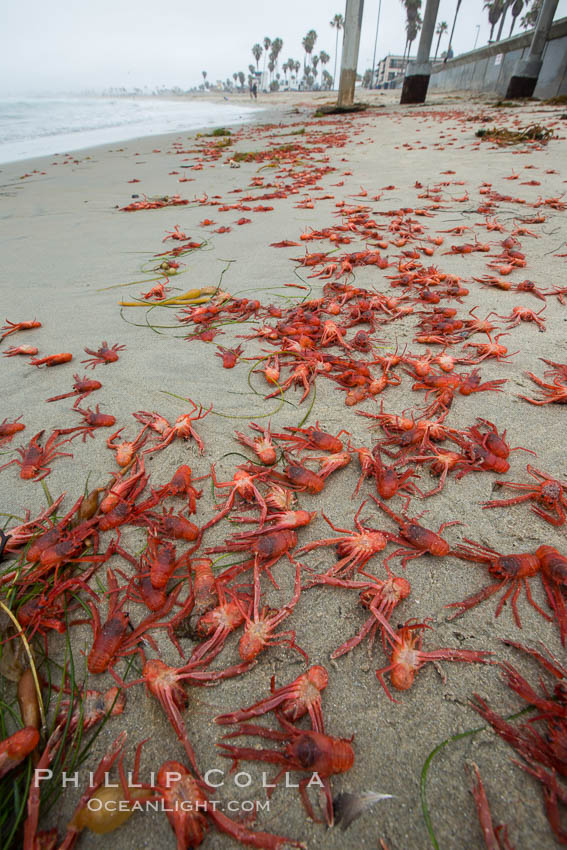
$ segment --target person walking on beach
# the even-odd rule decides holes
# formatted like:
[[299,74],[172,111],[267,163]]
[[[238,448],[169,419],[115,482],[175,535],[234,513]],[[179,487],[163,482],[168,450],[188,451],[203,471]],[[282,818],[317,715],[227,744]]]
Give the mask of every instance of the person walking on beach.
[[257,97],[257,85],[255,81],[252,85],[251,90],[251,97],[253,94],[253,96],[256,101]]

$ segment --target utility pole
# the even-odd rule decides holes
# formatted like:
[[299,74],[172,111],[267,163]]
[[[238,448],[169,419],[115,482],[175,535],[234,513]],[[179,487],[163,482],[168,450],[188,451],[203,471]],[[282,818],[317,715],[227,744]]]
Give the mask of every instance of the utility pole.
[[439,5],[439,0],[427,0],[417,55],[415,63],[410,63],[407,69],[400,100],[400,104],[421,103],[425,102],[432,66],[429,60]]
[[337,107],[350,107],[354,102],[354,97],[359,49],[364,0],[346,0],[346,6],[344,20],[344,28],[340,78]]
[[374,88],[374,79],[376,71],[376,56],[377,46],[379,27],[381,12],[381,6],[382,0],[379,0],[378,12],[376,30],[374,49],[372,67],[371,88]]
[[542,56],[546,45],[556,9],[558,4],[558,0],[544,0],[536,25],[527,57],[517,62],[506,93],[506,99],[531,97],[535,89],[543,63]]

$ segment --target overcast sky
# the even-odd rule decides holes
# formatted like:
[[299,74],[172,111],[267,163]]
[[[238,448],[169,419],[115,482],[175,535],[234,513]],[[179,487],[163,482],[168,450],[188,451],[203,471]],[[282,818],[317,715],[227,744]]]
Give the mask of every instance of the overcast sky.
[[[202,82],[201,70],[206,70],[210,81],[223,80],[242,69],[247,75],[249,63],[254,63],[250,47],[266,37],[280,37],[284,43],[279,66],[290,57],[302,61],[304,54],[301,42],[307,31],[314,28],[318,35],[314,52],[325,51],[332,57],[327,69],[333,74],[336,31],[328,24],[335,14],[345,12],[344,0],[257,0],[248,4],[227,0],[167,0],[159,2],[152,0],[22,0],[3,5],[2,20],[3,39],[0,54],[0,95],[65,91],[100,90],[106,87],[148,88],[180,86],[184,90]],[[487,43],[489,27],[482,0],[463,0],[457,21],[453,43],[455,54],[472,49],[478,36],[477,47]],[[383,0],[376,59],[390,53],[403,53],[405,38],[405,14],[400,0]],[[379,0],[365,0],[358,70],[362,72],[372,64]],[[457,0],[441,0],[438,21],[445,20],[451,28]],[[555,18],[567,16],[567,0],[560,0]],[[440,53],[447,45],[447,35],[441,41]],[[504,31],[507,36],[511,20],[509,16]]]

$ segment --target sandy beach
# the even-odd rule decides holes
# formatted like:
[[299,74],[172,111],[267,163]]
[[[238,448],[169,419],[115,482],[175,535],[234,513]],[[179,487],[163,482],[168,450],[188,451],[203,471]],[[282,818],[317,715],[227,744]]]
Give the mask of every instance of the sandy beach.
[[[300,388],[266,400],[270,388],[252,360],[274,351],[262,338],[244,339],[277,318],[253,318],[223,324],[212,342],[184,339],[197,328],[179,323],[180,307],[121,307],[118,302],[137,299],[160,281],[160,256],[188,239],[205,245],[179,257],[179,273],[169,275],[169,295],[209,286],[286,310],[306,299],[321,299],[326,281],[293,259],[309,252],[347,253],[364,250],[368,242],[353,228],[349,244],[300,240],[301,234],[343,224],[345,208],[366,208],[379,227],[389,267],[358,266],[338,282],[399,298],[405,288],[392,285],[414,244],[396,245],[388,227],[399,210],[422,226],[432,255],[418,254],[420,264],[457,276],[470,294],[438,305],[456,308],[460,318],[509,315],[518,304],[543,314],[545,333],[530,321],[509,329],[503,319],[491,318],[513,358],[479,363],[483,382],[507,379],[501,391],[456,395],[444,424],[465,430],[479,417],[494,423],[510,444],[536,452],[512,451],[506,475],[485,471],[449,478],[442,492],[426,500],[413,495],[407,513],[432,530],[456,520],[443,534],[453,548],[466,537],[502,553],[532,552],[545,543],[567,554],[565,525],[555,527],[530,511],[530,503],[484,511],[481,502],[515,495],[494,481],[531,482],[526,464],[566,481],[564,406],[533,406],[517,397],[541,393],[525,372],[543,376],[542,358],[565,363],[567,307],[554,297],[483,286],[473,278],[499,274],[486,265],[521,225],[532,233],[517,235],[527,265],[505,276],[513,284],[529,279],[544,291],[565,286],[565,214],[561,205],[567,181],[564,107],[534,102],[502,109],[486,98],[460,94],[431,98],[425,107],[399,108],[396,93],[371,93],[371,108],[359,114],[314,118],[314,108],[331,100],[328,93],[287,93],[259,99],[257,122],[233,128],[229,147],[213,147],[225,137],[157,136],[0,166],[0,213],[2,221],[2,320],[40,320],[41,328],[8,336],[0,347],[35,345],[41,356],[70,351],[73,361],[53,368],[33,368],[26,357],[2,357],[3,420],[21,417],[26,429],[1,449],[4,464],[36,434],[80,425],[73,398],[47,404],[45,399],[71,391],[74,374],[99,380],[103,386],[80,405],[114,415],[117,425],[60,447],[74,456],[56,458],[43,482],[21,480],[16,464],[2,471],[2,516],[35,516],[46,507],[45,484],[52,498],[65,494],[59,517],[88,489],[106,486],[118,467],[105,439],[122,427],[121,439],[133,439],[140,427],[132,413],[155,410],[171,422],[191,409],[185,398],[212,412],[192,424],[206,446],[201,455],[194,440],[174,440],[166,449],[148,454],[149,490],[166,484],[180,464],[189,464],[195,477],[208,476],[213,462],[219,482],[230,481],[237,466],[255,457],[234,438],[254,421],[273,430],[319,425],[331,435],[346,430],[345,445],[370,447],[386,435],[358,412],[399,414],[424,408],[424,393],[412,391],[412,378],[398,367],[399,385],[347,407],[344,388],[320,375],[302,405]],[[476,693],[504,717],[526,706],[503,682],[498,665],[440,662],[444,678],[428,663],[410,688],[389,701],[374,672],[390,664],[378,634],[371,657],[365,643],[333,662],[329,654],[361,629],[368,617],[353,589],[319,586],[304,591],[282,629],[293,629],[297,645],[330,673],[321,701],[327,734],[353,740],[355,767],[331,779],[332,793],[372,791],[391,794],[342,831],[308,819],[296,788],[278,787],[253,828],[303,841],[311,850],[349,848],[404,850],[483,848],[483,840],[470,789],[470,763],[478,764],[496,824],[506,823],[515,850],[559,847],[548,825],[540,783],[512,763],[515,752],[489,729],[448,743],[431,762],[420,798],[420,779],[428,755],[446,739],[486,725],[468,703]],[[494,581],[483,564],[426,555],[409,562],[404,572],[397,557],[389,565],[411,582],[411,594],[393,614],[392,625],[430,618],[423,646],[491,651],[495,660],[510,662],[535,686],[542,671],[535,661],[502,640],[544,645],[564,660],[557,621],[546,621],[521,593],[517,599],[523,629],[517,629],[509,603],[495,619],[499,593],[450,622],[446,606],[464,599]],[[265,800],[261,771],[272,777],[278,767],[247,761],[238,766],[251,776],[250,787],[238,787],[215,743],[230,729],[213,723],[214,716],[249,705],[268,695],[272,675],[278,688],[307,669],[302,656],[284,644],[266,648],[251,671],[210,688],[189,687],[185,725],[201,771],[224,770],[218,800]],[[144,739],[140,773],[143,781],[167,759],[184,761],[184,752],[157,701],[139,684],[127,689],[124,714],[108,719],[80,771],[92,770],[119,732],[127,729],[126,765],[132,765],[137,744]],[[299,507],[318,514],[307,528],[298,529],[298,545],[335,536],[321,514],[342,529],[352,529],[356,510],[375,488],[368,480],[351,500],[361,471],[355,455],[348,466],[330,475],[321,494],[298,493]],[[78,846],[87,850],[112,843],[117,850],[176,846],[164,813],[137,813],[109,839],[83,831]],[[441,346],[414,343],[419,312],[434,307],[417,299],[413,313],[397,320],[348,328],[347,341],[361,328],[369,332],[379,354],[441,352]],[[500,147],[474,137],[479,127],[523,127],[538,123],[555,130],[549,144]],[[91,626],[82,623],[70,630],[77,680],[101,691],[114,685],[111,675],[87,676],[86,659],[93,642]],[[279,591],[262,575],[263,604],[279,608],[293,597],[295,571],[285,557],[273,568]],[[64,832],[81,792],[70,786],[40,824]],[[124,346],[117,362],[84,372],[85,348],[97,349],[103,341]],[[207,478],[192,521],[203,526],[229,491],[213,491]],[[176,667],[184,663],[163,630],[152,633],[159,651],[146,644],[143,652]],[[147,541],[143,526],[123,526],[119,544],[138,559]],[[298,558],[317,573],[333,567],[336,549],[326,546]],[[205,532],[202,548],[217,546],[242,527],[225,519]],[[370,500],[360,516],[367,525],[397,534],[396,525]],[[107,566],[131,576],[132,566],[116,554],[96,575],[91,586],[104,599]],[[294,158],[282,160],[235,157],[284,145],[299,145]],[[189,204],[126,212],[121,209],[144,199],[170,199],[178,195]],[[242,846],[211,825],[202,847],[220,849]],[[213,668],[238,664],[238,635],[231,635]],[[235,369],[225,369],[216,347],[244,347]],[[65,636],[50,632],[49,650],[60,665],[65,655]],[[426,492],[437,483],[424,464],[415,464],[417,485]],[[367,563],[368,572],[385,579],[382,556],[395,550],[392,543]],[[449,253],[452,245],[489,243],[489,252]],[[535,602],[552,615],[540,581],[529,583]],[[486,196],[483,187],[503,196],[490,213],[478,212]],[[336,345],[324,351],[342,357],[370,358]],[[141,605],[126,606],[134,626],[146,615]],[[455,345],[447,350],[455,357],[471,357],[475,349]],[[221,209],[251,195],[250,210]],[[3,682],[6,702],[14,703],[14,684]],[[387,504],[400,513],[405,500],[398,494]],[[187,658],[196,645],[189,637],[180,639]],[[283,239],[301,243],[299,247],[271,248]],[[106,533],[98,545],[102,553],[116,533]],[[231,743],[258,747],[258,739],[236,739]],[[139,677],[142,665],[136,659],[128,681]],[[429,833],[421,806],[425,798],[430,816]],[[274,714],[258,721],[276,729]],[[496,218],[503,232],[484,226]],[[241,557],[220,561],[217,570]],[[37,635],[37,660],[44,641]]]

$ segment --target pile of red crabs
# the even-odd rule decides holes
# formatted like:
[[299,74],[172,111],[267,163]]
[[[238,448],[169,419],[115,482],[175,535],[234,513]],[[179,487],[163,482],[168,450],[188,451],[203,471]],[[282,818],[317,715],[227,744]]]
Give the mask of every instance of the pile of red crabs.
[[[535,345],[566,305],[566,283],[528,280],[528,246],[536,242],[549,217],[566,209],[561,196],[526,200],[485,182],[467,189],[447,169],[433,185],[415,184],[415,206],[390,209],[393,185],[339,194],[348,174],[332,161],[374,117],[304,121],[302,135],[258,129],[273,140],[266,148],[236,158],[232,146],[247,136],[235,132],[230,147],[202,137],[190,150],[176,142],[171,152],[192,156],[196,171],[220,161],[238,167],[247,182],[234,201],[218,196],[134,200],[115,214],[182,206],[157,255],[157,284],[136,299],[141,306],[173,309],[181,346],[209,345],[223,362],[211,359],[211,369],[230,369],[253,389],[260,414],[226,435],[227,459],[209,455],[206,420],[216,413],[212,404],[187,396],[176,419],[156,410],[137,410],[124,419],[103,411],[104,374],[131,354],[121,342],[92,340],[78,368],[73,353],[41,353],[33,343],[40,320],[13,316],[1,327],[2,355],[33,368],[61,368],[61,392],[45,400],[61,412],[61,426],[26,435],[25,412],[0,423],[4,487],[44,486],[49,501],[38,516],[10,517],[0,533],[2,610],[9,614],[2,645],[25,659],[16,677],[19,705],[3,723],[0,775],[63,769],[83,735],[117,719],[142,699],[156,700],[178,742],[149,783],[138,776],[143,741],[127,778],[124,760],[125,732],[115,738],[82,790],[64,834],[40,826],[43,786],[29,779],[20,844],[27,850],[74,847],[83,829],[109,833],[151,801],[161,801],[180,850],[199,846],[208,830],[227,834],[244,845],[264,848],[305,847],[303,840],[266,831],[209,803],[214,791],[188,733],[189,690],[222,684],[264,664],[264,688],[250,704],[213,717],[220,730],[217,748],[234,772],[255,761],[268,771],[270,797],[283,777],[294,776],[307,818],[324,826],[344,828],[389,793],[333,793],[332,779],[364,758],[351,729],[340,738],[325,720],[325,691],[340,658],[371,653],[375,700],[401,702],[424,667],[448,661],[495,667],[525,713],[513,721],[478,694],[468,704],[514,750],[518,765],[537,782],[551,831],[559,844],[567,845],[567,829],[561,821],[567,801],[567,668],[546,645],[506,639],[505,646],[533,670],[528,679],[494,650],[439,645],[432,615],[412,607],[412,568],[424,558],[440,576],[456,560],[474,565],[475,591],[445,604],[444,622],[466,617],[479,606],[521,630],[525,610],[533,609],[564,647],[567,634],[567,548],[548,544],[550,530],[565,535],[567,482],[528,446],[510,446],[510,424],[485,411],[495,393],[517,397],[518,411],[541,407],[542,428],[567,400],[567,362],[535,356],[520,393],[512,390],[516,329],[529,327]],[[241,227],[293,195],[297,209],[313,209],[320,200],[334,200],[333,217],[324,226],[289,235],[272,248],[289,250],[296,280],[274,304],[212,287],[205,295],[176,296],[173,281],[206,242],[184,232],[190,227],[208,228],[211,237],[231,230],[214,220],[228,211]],[[432,524],[426,514],[447,487],[464,479],[482,482],[486,517],[506,511],[541,540],[537,546],[498,551],[463,516]],[[315,594],[341,594],[357,625],[331,653],[328,664],[313,664],[295,632]],[[107,443],[111,469],[72,503],[47,489],[52,465],[67,464],[90,438]],[[473,795],[488,850],[515,847],[514,823],[495,827],[479,769],[473,764]],[[325,497],[331,482],[352,480],[357,479],[341,503],[352,520],[340,522]],[[274,681],[268,665],[274,647],[302,671]],[[78,653],[72,671],[66,647],[91,628],[82,685]],[[180,445],[188,456],[171,477],[160,477],[158,459]],[[433,222],[467,205],[467,223],[435,230]],[[501,309],[488,312],[479,303],[487,290],[500,292]],[[465,277],[468,258],[477,253],[487,273]],[[296,410],[297,425],[277,425],[283,404]],[[413,118],[446,121],[457,113],[415,112]],[[441,270],[447,255],[463,264],[460,276]],[[474,395],[474,416],[463,422],[463,398]],[[182,217],[212,206],[199,225]],[[522,475],[509,475],[511,459],[522,456]],[[59,680],[48,674],[50,654],[58,658]],[[203,509],[205,487],[213,493],[213,510]],[[221,334],[231,334],[232,347],[217,344]],[[334,405],[316,405],[316,389]],[[545,147],[531,142],[524,154]],[[268,592],[280,605],[265,604]]]

